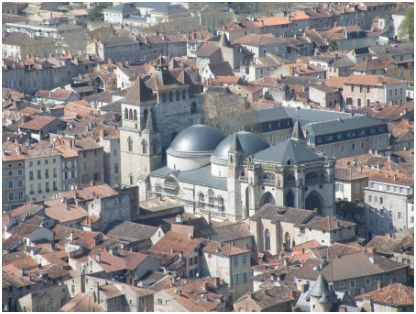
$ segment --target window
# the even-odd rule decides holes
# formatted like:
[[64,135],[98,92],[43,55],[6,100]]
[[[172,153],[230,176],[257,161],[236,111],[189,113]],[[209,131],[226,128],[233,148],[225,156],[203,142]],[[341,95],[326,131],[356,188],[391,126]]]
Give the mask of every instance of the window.
[[29,166],[32,167],[33,167],[33,161],[30,161]]
[[185,100],[186,100],[186,91],[184,90],[182,90],[182,99]]
[[9,198],[8,196],[9,201],[13,201],[13,193],[9,193]]
[[368,202],[370,202],[371,204],[372,200],[372,195],[369,195],[368,198]]
[[9,181],[8,182],[8,186],[9,188],[13,188],[13,181],[11,180]]
[[383,197],[380,197],[379,200],[379,204],[383,204]]
[[269,251],[271,246],[270,243],[270,232],[267,228],[264,233],[265,240],[264,241],[265,245],[264,243],[265,249],[267,251]]
[[23,199],[23,193],[21,190],[18,194],[18,199]]
[[49,164],[48,163],[48,159],[45,160],[45,165]]
[[49,170],[47,169],[45,169],[45,178],[49,178]]
[[23,182],[24,181],[20,180],[18,182],[18,187],[23,187]]
[[176,91],[176,101],[179,101],[180,99],[180,91]]
[[142,143],[142,148],[143,154],[147,154],[148,152],[148,145],[146,140],[143,140]]
[[8,174],[8,176],[13,176],[13,172],[11,171],[9,171]]
[[355,280],[350,280],[350,288],[354,288],[355,286]]
[[172,102],[173,100],[173,93],[171,90],[169,93],[169,102]]
[[402,216],[402,213],[401,212],[397,212],[397,219],[401,220]]
[[205,206],[204,194],[203,193],[199,193],[198,198],[198,207],[200,208],[204,208]]
[[40,179],[42,178],[41,174],[41,170],[38,170],[37,173],[37,178]]
[[247,256],[243,255],[242,260],[243,264],[246,265],[247,263]]
[[131,152],[132,152],[133,142],[131,138],[132,137],[128,137],[127,141],[128,145],[128,151]]
[[42,193],[42,188],[41,183],[38,183],[38,193]]
[[30,174],[30,179],[31,181],[34,180],[34,175],[33,171],[30,171],[29,176]]
[[238,266],[238,256],[234,256],[233,259],[233,263],[234,267]]
[[165,103],[166,101],[166,94],[164,93],[161,94],[162,98],[162,103]]

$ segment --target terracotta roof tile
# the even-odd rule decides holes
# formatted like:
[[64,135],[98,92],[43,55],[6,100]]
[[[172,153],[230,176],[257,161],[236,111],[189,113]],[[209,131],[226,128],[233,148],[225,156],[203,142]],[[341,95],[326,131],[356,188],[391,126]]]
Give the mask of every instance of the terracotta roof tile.
[[409,306],[414,305],[414,288],[399,283],[395,283],[387,286],[381,289],[377,290],[367,293],[356,296],[355,299],[362,300],[368,297],[370,297],[373,302],[380,304],[395,306]]

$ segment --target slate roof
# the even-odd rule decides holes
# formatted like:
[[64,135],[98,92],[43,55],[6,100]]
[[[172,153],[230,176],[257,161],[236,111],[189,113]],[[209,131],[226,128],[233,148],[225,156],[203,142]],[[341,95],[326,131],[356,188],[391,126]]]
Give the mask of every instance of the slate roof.
[[[227,186],[226,178],[218,177],[211,175],[211,169],[210,165],[203,167],[195,170],[185,171],[175,171],[175,175],[177,176],[179,182],[183,182],[190,183],[203,186],[208,186],[226,190]],[[151,171],[151,175],[161,177],[165,177],[172,173],[172,170],[166,166],[158,169],[152,172]]]
[[315,214],[314,212],[309,210],[296,208],[283,207],[270,204],[266,204],[256,211],[254,215],[250,217],[250,220],[265,219],[270,219],[274,223],[281,221],[296,224],[296,225],[303,224],[310,220]]
[[285,164],[289,161],[293,164],[298,164],[310,162],[323,160],[323,157],[314,152],[307,144],[298,141],[291,138],[285,141],[260,152],[255,154],[253,158],[254,162],[271,162],[281,164]]
[[225,61],[226,62],[216,63],[210,63],[208,66],[212,73],[216,76],[234,76],[233,70],[232,69],[229,63]]
[[306,124],[303,128],[309,132],[308,137],[318,136],[322,135],[347,131],[354,129],[368,128],[369,127],[384,126],[387,124],[377,119],[371,118],[366,116],[362,116],[354,115],[354,116],[326,121],[316,122]]
[[135,81],[133,85],[129,88],[123,102],[127,103],[138,104],[139,104],[146,101],[150,101],[155,99],[155,97],[152,92],[152,91],[144,82],[139,76]]

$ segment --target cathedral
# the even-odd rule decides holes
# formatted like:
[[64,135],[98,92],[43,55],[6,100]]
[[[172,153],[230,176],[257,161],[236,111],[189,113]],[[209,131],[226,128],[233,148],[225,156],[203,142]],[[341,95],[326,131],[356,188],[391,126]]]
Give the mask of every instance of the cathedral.
[[307,144],[298,118],[295,124],[291,138],[272,146],[255,133],[240,131],[224,137],[219,130],[196,122],[202,120],[201,87],[185,69],[169,68],[167,58],[159,57],[153,64],[153,71],[143,77],[138,77],[127,93],[122,104],[122,126],[120,130],[120,149],[122,168],[122,186],[139,186],[139,199],[144,200],[157,196],[169,196],[183,203],[186,212],[204,215],[213,219],[235,221],[252,216],[258,208],[268,203],[277,205],[317,210],[319,214],[326,216],[334,214],[334,161],[315,151]]
[[185,129],[176,136],[167,150],[167,165],[151,171],[147,177],[140,180],[139,191],[142,200],[159,195],[172,197],[182,202],[186,212],[198,214],[218,220],[236,221],[253,215],[258,208],[267,203],[285,206],[317,210],[319,214],[326,216],[334,214],[334,161],[314,152],[307,144],[298,121],[297,121],[291,138],[271,148],[268,143],[254,133],[243,131],[236,132],[225,138],[218,130],[202,124],[196,124]]

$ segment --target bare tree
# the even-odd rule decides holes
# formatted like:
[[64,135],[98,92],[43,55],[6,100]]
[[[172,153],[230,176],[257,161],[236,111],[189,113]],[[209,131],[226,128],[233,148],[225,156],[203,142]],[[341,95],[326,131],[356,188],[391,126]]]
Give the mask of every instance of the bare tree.
[[222,133],[226,136],[240,130],[251,130],[253,125],[255,122],[255,115],[250,112],[250,107],[245,97],[234,94],[225,88],[209,88],[204,94],[203,103],[203,107],[205,118],[205,123],[222,131]]

